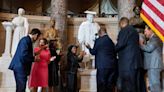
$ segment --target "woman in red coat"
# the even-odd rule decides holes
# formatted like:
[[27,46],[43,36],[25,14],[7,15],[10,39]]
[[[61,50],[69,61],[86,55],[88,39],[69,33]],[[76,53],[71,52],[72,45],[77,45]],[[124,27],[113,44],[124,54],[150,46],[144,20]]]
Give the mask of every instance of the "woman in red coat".
[[48,87],[48,65],[50,62],[51,61],[55,59],[55,57],[51,57],[49,49],[47,47],[47,43],[48,43],[46,39],[44,38],[39,41],[39,46],[35,48],[34,47],[35,58],[35,62],[33,63],[31,72],[29,80],[29,87],[32,88],[32,92],[37,92],[38,87],[42,87],[42,92],[46,92],[46,88]]

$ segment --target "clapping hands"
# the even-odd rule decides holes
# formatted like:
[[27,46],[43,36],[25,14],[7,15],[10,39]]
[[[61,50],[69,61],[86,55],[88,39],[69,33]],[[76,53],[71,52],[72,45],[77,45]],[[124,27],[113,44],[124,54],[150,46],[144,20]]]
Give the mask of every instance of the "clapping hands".
[[54,61],[56,58],[56,56],[54,56],[50,58],[50,61]]
[[83,56],[86,55],[86,52],[82,51],[81,51],[78,57],[81,58],[85,57]]
[[45,49],[48,48],[48,45],[45,45],[41,46],[41,49]]
[[80,52],[80,56],[82,56],[86,55],[86,52],[82,51]]

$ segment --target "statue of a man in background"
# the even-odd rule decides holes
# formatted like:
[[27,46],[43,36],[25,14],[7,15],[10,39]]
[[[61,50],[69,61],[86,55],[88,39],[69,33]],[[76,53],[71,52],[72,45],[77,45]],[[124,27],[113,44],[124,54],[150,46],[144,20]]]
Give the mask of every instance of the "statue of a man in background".
[[[78,36],[78,40],[82,50],[83,51],[87,54],[84,56],[84,57],[83,61],[86,62],[90,61],[92,58],[91,54],[90,54],[88,49],[86,48],[85,44],[90,44],[91,48],[93,48],[95,39],[96,39],[96,35],[100,29],[100,27],[98,23],[94,22],[94,17],[96,14],[96,12],[90,11],[85,11],[87,20],[81,23],[80,28],[79,26]],[[94,67],[93,65],[92,67]]]
[[50,28],[47,30],[45,32],[43,36],[45,38],[49,41],[53,40],[57,40],[57,48],[59,49],[63,48],[62,47],[60,40],[60,37],[58,36],[58,32],[55,28],[55,21],[56,20],[52,19],[50,21]]
[[53,40],[58,38],[57,31],[55,28],[55,21],[56,20],[52,19],[50,21],[50,28],[49,29],[45,31],[44,35],[45,39],[46,37],[48,41]]
[[139,6],[135,6],[133,9],[134,15],[135,13],[134,17],[131,17],[129,23],[130,21],[130,24],[134,26],[138,32],[142,32],[141,31],[143,32],[145,27],[145,24],[143,20],[141,19],[140,14],[140,10],[141,10]]

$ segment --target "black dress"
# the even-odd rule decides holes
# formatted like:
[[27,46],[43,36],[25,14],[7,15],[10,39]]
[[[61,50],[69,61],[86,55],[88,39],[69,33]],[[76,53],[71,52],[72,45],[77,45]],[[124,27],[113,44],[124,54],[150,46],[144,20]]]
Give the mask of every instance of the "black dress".
[[57,56],[56,49],[53,45],[53,47],[50,46],[49,48],[50,50],[51,56],[56,56],[56,58],[53,62],[52,60],[48,66],[48,75],[49,73],[48,78],[49,78],[48,81],[49,79],[48,83],[50,87],[54,86],[58,86],[59,82],[59,74],[58,76],[59,65],[58,64],[60,60],[60,56],[58,54]]

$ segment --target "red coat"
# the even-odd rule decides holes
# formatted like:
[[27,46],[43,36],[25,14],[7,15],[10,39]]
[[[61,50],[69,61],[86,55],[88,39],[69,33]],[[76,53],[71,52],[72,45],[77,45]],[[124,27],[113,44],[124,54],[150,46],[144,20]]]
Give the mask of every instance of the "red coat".
[[[44,87],[48,87],[48,64],[50,60],[51,54],[50,56],[50,51],[47,49],[41,51],[39,56],[40,58],[40,60],[33,63],[31,73],[29,79],[29,87],[39,87],[37,86]],[[38,47],[34,49],[34,52],[36,52],[40,50],[40,48]]]

